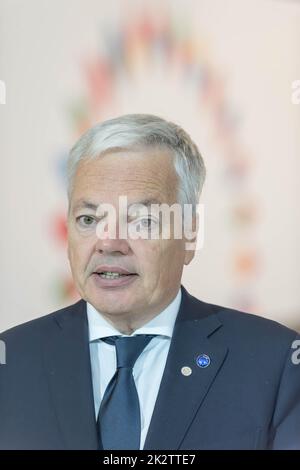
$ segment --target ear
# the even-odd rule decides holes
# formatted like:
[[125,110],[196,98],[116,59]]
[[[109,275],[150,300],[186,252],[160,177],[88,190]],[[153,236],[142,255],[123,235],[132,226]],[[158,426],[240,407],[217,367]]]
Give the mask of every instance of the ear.
[[184,264],[186,265],[190,264],[190,263],[194,257],[195,255],[195,250],[187,250],[185,251]]

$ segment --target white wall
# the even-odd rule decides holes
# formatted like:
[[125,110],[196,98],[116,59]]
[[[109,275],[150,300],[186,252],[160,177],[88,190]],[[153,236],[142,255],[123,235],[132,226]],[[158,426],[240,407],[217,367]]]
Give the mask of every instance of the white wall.
[[[73,124],[74,112],[69,112],[91,92],[84,74],[84,63],[89,60],[95,64],[97,57],[109,64],[116,56],[108,46],[125,30],[125,17],[135,32],[135,23],[140,24],[145,4],[154,17],[151,24],[157,27],[165,12],[174,50],[186,55],[168,64],[158,50],[154,58],[132,38],[126,56],[128,70],[120,69],[112,85],[113,99],[102,100],[93,112],[89,109],[91,122],[127,112],[151,112],[175,120],[186,128],[199,145],[209,170],[203,197],[206,215],[204,248],[184,273],[183,284],[196,296],[211,302],[249,310],[300,329],[300,247],[299,195],[300,107],[291,103],[291,83],[300,77],[300,5],[295,2],[256,0],[185,0],[169,1],[31,0],[2,0],[0,4],[0,79],[6,83],[6,104],[0,104],[1,200],[1,307],[0,330],[52,311],[75,300],[71,295],[60,295],[61,288],[70,276],[64,243],[53,237],[53,224],[66,208],[66,200],[58,169],[68,148],[79,135]],[[218,86],[200,101],[201,82],[192,73],[200,69],[212,72]],[[227,131],[218,129],[218,111],[225,102],[227,111],[235,114],[238,124]],[[247,163],[245,177],[238,179],[230,173],[235,148],[237,152],[237,163]],[[252,213],[243,224],[234,222],[238,204]],[[234,270],[241,248],[247,257],[246,269]],[[179,49],[182,44],[189,45],[189,49]],[[192,67],[187,68],[188,56]]]

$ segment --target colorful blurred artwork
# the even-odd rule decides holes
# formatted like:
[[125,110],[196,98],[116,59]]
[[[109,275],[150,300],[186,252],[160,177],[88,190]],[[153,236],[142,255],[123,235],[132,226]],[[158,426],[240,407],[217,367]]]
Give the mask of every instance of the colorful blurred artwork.
[[[199,30],[195,31],[189,27],[189,20],[180,12],[149,8],[128,12],[123,19],[111,24],[107,23],[99,25],[99,52],[94,54],[87,50],[79,65],[82,78],[82,87],[71,100],[66,110],[72,141],[76,140],[87,128],[104,119],[131,111],[122,105],[119,98],[120,87],[133,88],[137,77],[150,77],[153,70],[159,68],[164,79],[160,86],[167,88],[174,70],[179,74],[181,86],[177,92],[183,93],[188,89],[201,114],[206,114],[210,122],[210,138],[220,156],[220,166],[223,170],[220,177],[224,195],[231,201],[225,215],[228,221],[233,241],[229,257],[231,265],[228,269],[228,275],[232,275],[232,291],[229,295],[229,302],[239,308],[254,311],[259,309],[255,294],[255,282],[258,278],[261,263],[259,249],[256,245],[255,232],[258,223],[257,204],[248,184],[251,173],[251,158],[239,140],[237,131],[241,121],[240,111],[231,106],[226,95],[226,81],[212,56],[206,40]],[[67,300],[75,300],[78,296],[72,283],[71,274],[55,274],[59,281],[55,288],[57,298]],[[58,210],[51,235],[52,239],[59,242],[59,249],[66,251],[67,236],[65,216]],[[57,172],[59,180],[65,181],[64,174],[67,154],[62,152],[58,159]],[[245,226],[247,230],[248,242],[244,241]]]

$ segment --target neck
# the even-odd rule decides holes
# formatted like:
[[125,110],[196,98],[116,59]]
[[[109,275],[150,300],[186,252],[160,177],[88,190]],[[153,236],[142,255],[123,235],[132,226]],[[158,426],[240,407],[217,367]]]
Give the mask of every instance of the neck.
[[104,312],[99,313],[103,318],[122,334],[127,335],[131,335],[138,329],[142,327],[148,323],[154,318],[163,312],[168,305],[170,305],[177,295],[179,288],[177,291],[168,297],[163,304],[157,307],[150,312],[149,311],[143,314],[140,313],[136,314],[128,313],[120,315],[120,316],[113,314],[112,315]]
[[112,316],[102,313],[101,314],[112,326],[122,334],[129,335],[133,334],[136,330],[140,328],[146,324],[162,312],[156,312],[151,315],[147,315],[135,317],[128,316],[120,318],[116,318],[116,316]]

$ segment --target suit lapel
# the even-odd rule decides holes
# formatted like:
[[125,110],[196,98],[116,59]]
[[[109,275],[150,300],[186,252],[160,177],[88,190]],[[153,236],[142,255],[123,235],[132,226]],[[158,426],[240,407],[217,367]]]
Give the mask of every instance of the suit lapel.
[[[224,362],[227,352],[227,348],[216,344],[209,338],[215,331],[219,329],[222,325],[215,315],[213,315],[211,309],[208,305],[189,295],[182,286],[182,300],[175,326],[168,356],[163,376],[146,440],[144,449],[178,449],[207,393]],[[199,367],[196,362],[197,357],[202,354],[206,354],[210,359],[210,366],[203,368]],[[188,367],[193,371],[189,376],[183,375],[181,371],[182,367]]]
[[85,302],[81,300],[59,317],[55,317],[46,342],[44,353],[46,370],[48,377],[50,391],[65,445],[67,449],[98,449],[98,442],[93,397],[88,335],[88,328]]
[[[222,366],[228,349],[212,341],[213,335],[222,325],[208,305],[189,295],[182,286],[182,301],[176,322],[164,372],[145,444],[144,449],[178,449],[209,389]],[[44,346],[44,359],[53,405],[57,416],[65,447],[69,449],[99,449],[93,397],[88,334],[88,326],[85,301],[81,301],[66,310],[65,314],[54,319]],[[197,367],[196,358],[202,354],[209,355],[211,362],[208,368]],[[181,373],[182,367],[190,367],[193,372],[187,377]]]

